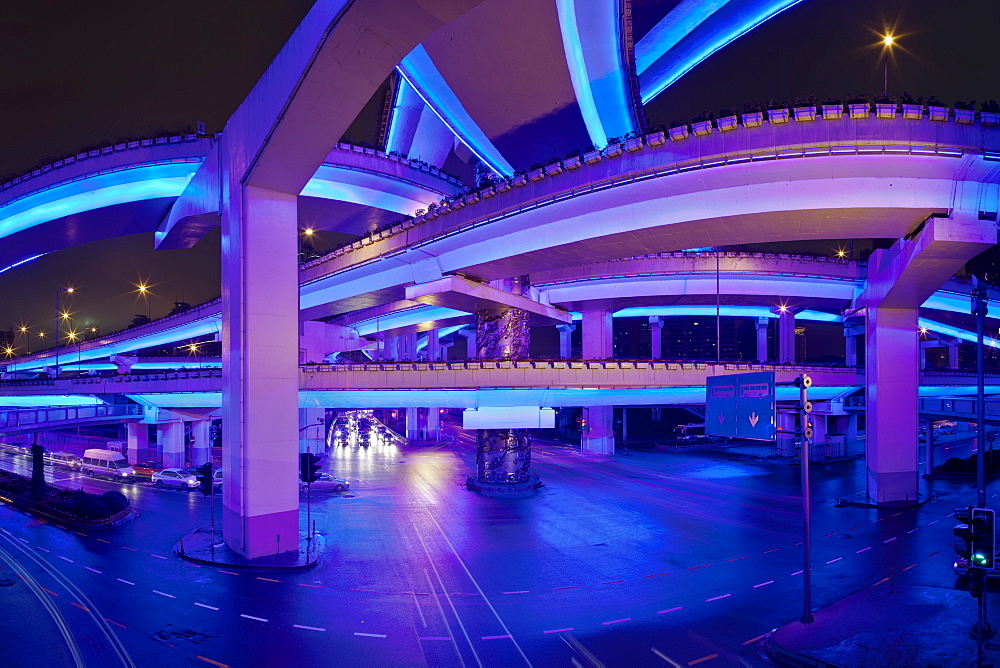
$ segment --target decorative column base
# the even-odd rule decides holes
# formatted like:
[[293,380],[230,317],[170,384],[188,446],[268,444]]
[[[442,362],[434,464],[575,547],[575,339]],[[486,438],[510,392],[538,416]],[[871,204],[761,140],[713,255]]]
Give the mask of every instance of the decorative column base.
[[492,497],[513,498],[529,496],[542,486],[539,476],[530,472],[530,435],[527,429],[515,428],[477,430],[477,447],[476,472],[469,475],[466,484],[468,489]]

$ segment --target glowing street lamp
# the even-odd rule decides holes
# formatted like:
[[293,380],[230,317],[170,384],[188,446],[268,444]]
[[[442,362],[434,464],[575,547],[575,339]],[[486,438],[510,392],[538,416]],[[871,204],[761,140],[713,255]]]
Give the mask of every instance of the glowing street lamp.
[[143,298],[147,307],[147,318],[150,318],[150,312],[149,295],[151,294],[148,283],[143,282],[139,282],[136,286],[139,296]]
[[887,66],[889,53],[895,42],[893,35],[889,34],[883,35],[884,69],[884,79],[883,96],[887,98]]

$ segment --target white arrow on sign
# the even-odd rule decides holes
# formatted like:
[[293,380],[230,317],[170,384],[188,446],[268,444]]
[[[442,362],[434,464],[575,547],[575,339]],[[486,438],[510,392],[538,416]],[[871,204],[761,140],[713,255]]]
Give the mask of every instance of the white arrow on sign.
[[758,421],[759,421],[759,416],[755,413],[757,412],[752,412],[748,417],[752,427],[755,427]]
[[720,411],[718,415],[718,420],[720,424],[724,423],[726,417],[725,413]]

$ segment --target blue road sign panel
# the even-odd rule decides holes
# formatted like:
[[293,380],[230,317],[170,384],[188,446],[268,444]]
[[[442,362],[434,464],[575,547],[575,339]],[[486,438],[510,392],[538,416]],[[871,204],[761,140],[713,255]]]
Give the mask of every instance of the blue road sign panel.
[[706,386],[706,435],[713,435],[758,440],[775,440],[775,378],[773,372],[753,372],[749,373],[709,377]]

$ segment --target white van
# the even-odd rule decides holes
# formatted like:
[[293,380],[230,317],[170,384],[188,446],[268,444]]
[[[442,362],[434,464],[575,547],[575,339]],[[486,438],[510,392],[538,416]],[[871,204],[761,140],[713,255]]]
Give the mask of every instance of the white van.
[[134,469],[130,466],[127,460],[121,453],[104,449],[87,449],[85,451],[81,467],[82,472],[88,475],[100,475],[114,478],[121,481],[129,481],[134,479],[135,475]]
[[45,462],[52,465],[58,465],[65,466],[74,470],[80,470],[82,462],[79,457],[71,453],[63,451],[55,452],[46,451],[44,455]]

